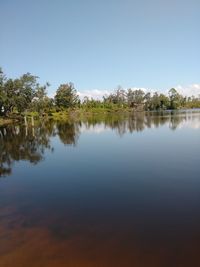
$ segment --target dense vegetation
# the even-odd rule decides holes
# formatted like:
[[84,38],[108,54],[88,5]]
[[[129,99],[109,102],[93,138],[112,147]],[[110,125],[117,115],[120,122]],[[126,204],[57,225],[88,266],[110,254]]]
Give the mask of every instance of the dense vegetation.
[[47,88],[50,84],[40,85],[38,81],[38,77],[27,73],[16,79],[7,78],[0,68],[0,115],[5,117],[11,114],[21,114],[28,111],[31,112],[37,112],[40,114],[49,114],[65,110],[77,109],[85,111],[108,110],[122,110],[126,109],[145,110],[149,111],[152,110],[161,110],[187,108],[200,108],[200,98],[194,97],[195,96],[187,97],[183,96],[177,92],[174,88],[170,89],[168,95],[156,92],[152,94],[150,92],[146,93],[141,90],[133,90],[131,89],[125,90],[119,86],[114,93],[104,96],[102,100],[96,100],[85,97],[81,102],[73,83],[61,84],[57,90],[54,98],[49,98],[47,95]]

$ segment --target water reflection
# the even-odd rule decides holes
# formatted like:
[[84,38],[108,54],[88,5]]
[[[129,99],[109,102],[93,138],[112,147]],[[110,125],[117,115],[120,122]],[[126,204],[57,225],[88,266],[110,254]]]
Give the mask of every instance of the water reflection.
[[101,133],[110,129],[116,132],[121,137],[126,133],[141,132],[148,128],[158,128],[165,125],[170,129],[174,130],[186,127],[196,129],[200,128],[200,113],[197,111],[181,111],[177,112],[145,113],[121,114],[111,114],[95,115],[83,118],[82,120],[76,119],[77,120],[57,121],[49,120],[39,124],[35,127],[26,127],[22,125],[17,125],[2,127],[0,129],[0,176],[10,175],[12,170],[12,166],[15,161],[26,160],[33,164],[36,164],[44,159],[45,150],[49,150],[53,152],[54,149],[51,143],[51,137],[58,136],[61,142],[65,145],[71,145],[76,146],[78,142],[81,132],[88,131],[96,133]]
[[53,132],[53,128],[49,128],[49,124],[42,127],[42,126],[35,128],[29,128],[22,126],[9,126],[0,128],[0,146],[1,150],[0,159],[0,176],[7,175],[11,174],[12,166],[15,161],[26,160],[33,164],[36,164],[42,160],[45,149],[53,150],[50,143],[49,137]]
[[84,125],[87,129],[91,131],[93,129],[96,133],[104,131],[108,128],[116,131],[116,133],[122,136],[126,133],[140,132],[148,128],[158,128],[164,125],[168,126],[171,130],[175,130],[182,127],[187,126],[191,128],[200,128],[200,113],[197,111],[183,111],[181,112],[176,111],[172,112],[160,112],[143,113],[123,114],[94,116],[83,120]]
[[34,127],[12,126],[0,128],[0,144],[1,176],[10,175],[9,179],[0,179],[0,266],[25,267],[29,266],[36,267],[59,267],[63,266],[72,267],[122,267],[136,267],[200,266],[199,252],[200,240],[200,190],[199,173],[200,143],[199,134],[200,124],[200,113],[182,112],[172,114],[173,113],[149,113],[100,115],[90,116],[81,120],[77,119],[62,121],[37,122]]
[[75,146],[77,143],[80,133],[80,131],[81,123],[73,121],[69,120],[71,121],[61,121],[56,123],[56,127],[57,131],[56,132],[59,137],[60,141],[65,145],[71,145]]

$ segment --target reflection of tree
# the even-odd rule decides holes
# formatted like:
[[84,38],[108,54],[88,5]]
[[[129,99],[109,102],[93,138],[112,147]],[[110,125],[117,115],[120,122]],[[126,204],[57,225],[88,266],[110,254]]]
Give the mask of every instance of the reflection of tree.
[[66,145],[76,145],[79,137],[80,132],[79,129],[81,124],[77,122],[69,121],[63,121],[65,122],[59,121],[56,126],[57,126],[57,133],[62,143]]
[[176,129],[182,122],[187,121],[187,117],[186,114],[180,115],[176,114],[178,113],[173,113],[175,114],[172,114],[172,116],[170,116],[169,128],[173,130],[177,130]]
[[22,126],[8,126],[0,128],[0,152],[1,150],[0,157],[0,176],[7,175],[11,173],[12,166],[15,161],[26,160],[34,164],[36,164],[43,159],[43,156],[46,149],[52,149],[50,143],[49,136],[52,134],[53,128],[48,131],[46,126],[45,128],[41,126],[36,128],[29,128]]
[[[50,139],[51,136],[58,135],[62,143],[66,145],[76,145],[80,134],[82,125],[87,129],[98,127],[102,128],[102,126],[113,130],[117,132],[122,137],[126,132],[130,133],[143,131],[146,128],[157,128],[166,124],[172,130],[176,130],[177,127],[183,123],[188,121],[193,122],[193,116],[191,113],[171,112],[154,112],[150,113],[140,112],[135,112],[137,113],[111,114],[91,115],[85,118],[63,121],[48,121],[40,123],[37,123],[37,127],[12,126],[2,127],[0,129],[0,176],[5,176],[11,174],[12,166],[15,161],[26,160],[33,164],[36,164],[44,158],[44,154],[47,149],[52,150]],[[199,119],[200,114],[196,114],[195,118]]]
[[163,111],[161,112],[137,112],[133,113],[115,114],[103,114],[99,115],[91,116],[82,120],[88,130],[92,125],[92,127],[100,125],[104,125],[105,128],[110,128],[117,131],[117,133],[121,136],[127,132],[131,132],[130,133],[143,131],[146,128],[157,128],[163,125],[167,124],[171,130],[175,130],[180,124],[192,118],[185,112],[177,111],[176,112],[172,111],[167,112]]

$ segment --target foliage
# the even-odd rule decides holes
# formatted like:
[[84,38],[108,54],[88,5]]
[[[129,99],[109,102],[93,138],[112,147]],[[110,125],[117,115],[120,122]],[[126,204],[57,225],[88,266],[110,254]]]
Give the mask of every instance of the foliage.
[[38,81],[38,77],[27,73],[16,79],[7,78],[0,67],[0,115],[6,116],[15,112],[21,114],[25,112],[37,112],[37,114],[41,115],[45,113],[56,118],[56,113],[69,111],[73,109],[79,109],[79,112],[90,112],[94,113],[123,111],[128,110],[135,110],[140,111],[144,110],[148,111],[155,110],[174,110],[184,108],[200,108],[200,96],[196,97],[192,96],[187,98],[178,93],[175,88],[169,90],[168,95],[156,92],[153,93],[145,92],[141,89],[132,90],[131,88],[126,90],[119,86],[117,88],[114,92],[104,96],[101,100],[96,100],[85,97],[81,102],[73,83],[68,83],[62,84],[58,87],[54,99],[47,96],[47,89],[49,86],[48,82],[44,85],[40,85]]
[[69,83],[65,84],[61,84],[57,90],[56,92],[55,99],[55,103],[58,107],[63,108],[68,108],[75,107],[80,101],[76,91],[74,87],[73,83]]
[[[39,111],[45,107],[50,105],[50,100],[47,98],[45,90],[48,85],[42,86],[38,83],[38,77],[34,76],[29,73],[27,73],[16,79],[7,79],[1,69],[0,74],[0,112],[5,115],[7,115],[15,111],[21,113],[29,109],[33,106],[35,107],[36,111]],[[37,102],[37,106],[33,104]]]

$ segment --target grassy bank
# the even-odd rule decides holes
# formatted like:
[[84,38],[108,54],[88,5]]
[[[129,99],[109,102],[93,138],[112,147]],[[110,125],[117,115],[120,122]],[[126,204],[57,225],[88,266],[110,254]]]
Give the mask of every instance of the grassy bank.
[[10,118],[0,118],[0,126],[2,126],[14,123],[14,120]]
[[[123,108],[115,107],[113,108],[82,108],[70,109],[59,111],[57,111],[54,109],[47,112],[43,112],[42,114],[37,112],[31,112],[21,113],[23,114],[15,113],[9,115],[11,116],[7,117],[0,117],[0,126],[16,123],[24,123],[24,119],[25,115],[28,123],[28,124],[31,123],[31,118],[33,117],[35,123],[51,119],[57,121],[63,121],[73,119],[79,119],[83,120],[94,116],[102,116],[110,114],[113,115],[121,115],[135,112],[138,113],[148,112],[152,112],[154,111],[136,110],[135,110],[131,108]],[[178,109],[180,111],[185,109]],[[196,109],[190,109],[191,111]],[[161,109],[160,112],[162,112]],[[178,110],[173,110],[176,111]],[[167,111],[162,111],[165,112]]]

